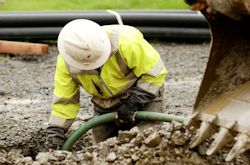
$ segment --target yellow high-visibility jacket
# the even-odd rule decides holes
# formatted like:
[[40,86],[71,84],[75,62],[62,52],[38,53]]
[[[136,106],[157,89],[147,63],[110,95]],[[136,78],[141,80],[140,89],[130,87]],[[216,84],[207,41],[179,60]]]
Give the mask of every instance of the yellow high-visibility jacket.
[[120,99],[125,97],[127,90],[134,86],[138,87],[156,96],[159,96],[160,88],[163,84],[167,75],[167,71],[158,53],[143,37],[142,33],[134,27],[119,25],[108,25],[103,27],[109,36],[111,43],[112,51],[110,57],[101,68],[100,71],[96,70],[85,71],[76,69],[71,66],[67,65],[61,55],[58,55],[54,83],[54,96],[52,106],[52,111],[50,119],[50,123],[66,129],[70,127],[77,115],[80,107],[79,98],[80,96],[79,87],[82,86],[86,92],[93,96],[92,101],[95,105],[104,109],[108,109],[121,104]]

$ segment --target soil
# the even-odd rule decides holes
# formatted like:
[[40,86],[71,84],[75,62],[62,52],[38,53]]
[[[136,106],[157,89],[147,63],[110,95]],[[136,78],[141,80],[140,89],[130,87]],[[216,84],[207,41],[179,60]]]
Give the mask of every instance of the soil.
[[237,50],[239,51],[232,50],[233,53],[230,54],[224,57],[218,66],[215,73],[216,77],[207,93],[200,103],[200,107],[205,107],[219,96],[225,93],[225,92],[229,92],[234,90],[241,85],[246,83],[250,81],[250,71],[249,73],[250,67],[250,54],[247,52],[242,52],[247,49],[245,49],[243,47],[241,51]]
[[[49,54],[44,56],[4,55],[0,56],[0,140],[0,164],[109,164],[134,164],[138,165],[147,164],[239,164],[246,164],[243,160],[238,158],[229,163],[224,161],[225,156],[229,149],[225,149],[214,155],[210,156],[205,156],[204,151],[209,143],[206,142],[194,149],[189,149],[188,144],[194,130],[185,129],[183,125],[175,122],[169,123],[164,123],[155,129],[150,127],[141,133],[136,127],[128,131],[120,131],[118,137],[114,137],[95,145],[92,139],[91,131],[87,132],[73,147],[72,152],[64,151],[56,151],[52,153],[46,152],[45,144],[46,138],[46,128],[48,119],[50,112],[50,106],[53,94],[53,82],[56,59],[58,53],[55,45],[50,45],[49,50]],[[186,117],[192,113],[192,109],[206,65],[208,59],[209,49],[209,43],[174,43],[163,41],[150,41],[159,52],[168,70],[168,76],[166,80],[164,92],[164,111],[167,113]],[[83,91],[81,93],[81,108],[77,118],[70,129],[69,133],[74,130],[84,123],[93,113],[93,106],[90,101],[90,96]]]

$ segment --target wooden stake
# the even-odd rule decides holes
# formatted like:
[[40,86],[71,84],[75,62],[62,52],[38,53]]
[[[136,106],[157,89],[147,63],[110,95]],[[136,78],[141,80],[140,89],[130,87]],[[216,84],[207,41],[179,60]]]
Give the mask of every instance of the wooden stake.
[[8,41],[0,40],[0,53],[12,54],[17,55],[43,55],[48,54],[48,46],[47,44],[33,43],[22,42],[12,41]]

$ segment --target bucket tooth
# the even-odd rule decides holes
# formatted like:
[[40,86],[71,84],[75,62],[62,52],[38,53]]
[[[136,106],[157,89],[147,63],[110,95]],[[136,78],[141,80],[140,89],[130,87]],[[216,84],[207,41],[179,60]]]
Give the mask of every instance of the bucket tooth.
[[214,140],[208,149],[206,153],[207,155],[211,155],[216,152],[221,148],[230,142],[234,139],[234,137],[228,129],[226,128],[221,127],[220,130],[215,137]]
[[190,144],[190,148],[193,148],[200,144],[209,137],[216,132],[216,129],[215,129],[213,124],[209,123],[210,122],[203,121],[201,124],[201,125],[193,139],[191,140]]
[[237,138],[237,140],[235,144],[228,154],[226,158],[226,161],[230,161],[234,159],[235,157],[244,152],[245,152],[245,151],[250,149],[250,137],[248,135],[244,134],[240,134]]
[[194,113],[191,117],[187,118],[188,119],[184,121],[184,125],[187,127],[191,127],[191,125],[196,125],[197,120],[196,122],[195,118],[199,115],[199,112],[198,111]]

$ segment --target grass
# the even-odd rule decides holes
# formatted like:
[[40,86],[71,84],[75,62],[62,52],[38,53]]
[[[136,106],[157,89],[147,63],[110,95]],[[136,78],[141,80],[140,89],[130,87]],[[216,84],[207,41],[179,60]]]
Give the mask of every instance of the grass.
[[185,3],[184,0],[5,0],[5,4],[1,5],[0,6],[0,11],[42,11],[65,10],[96,10],[101,9],[99,10],[112,9],[188,9],[188,7]]

